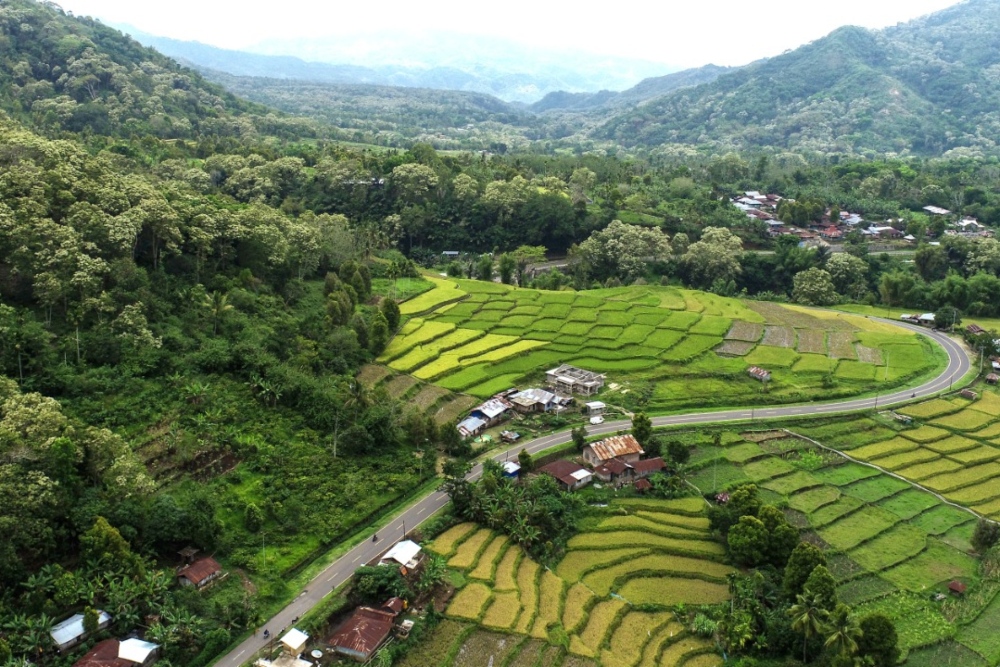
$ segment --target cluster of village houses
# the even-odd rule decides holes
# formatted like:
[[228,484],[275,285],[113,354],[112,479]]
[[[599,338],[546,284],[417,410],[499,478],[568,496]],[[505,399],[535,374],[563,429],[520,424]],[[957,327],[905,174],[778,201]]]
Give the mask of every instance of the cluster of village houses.
[[[559,413],[566,411],[574,401],[573,395],[592,396],[598,393],[605,384],[606,376],[567,365],[562,365],[546,372],[546,388],[510,389],[498,394],[474,409],[456,426],[462,438],[477,437],[488,429],[498,425],[516,414]],[[593,416],[603,413],[604,405],[598,402],[592,402],[587,404]],[[508,439],[514,439],[514,434],[504,435]]]
[[[73,667],[149,667],[159,658],[160,646],[133,636],[122,639],[107,639],[98,643],[75,663]],[[196,558],[197,549],[187,548],[180,552],[184,563],[175,571],[179,584],[201,589],[226,576],[216,559],[209,557]],[[53,626],[50,633],[54,646],[61,654],[78,646],[88,639],[89,635],[84,626],[84,614],[78,613]],[[98,631],[104,630],[110,626],[112,618],[107,612],[98,610]]]
[[[798,237],[802,245],[811,246],[841,242],[852,230],[858,230],[862,236],[871,240],[891,241],[898,240],[914,243],[918,240],[900,228],[905,222],[901,219],[890,219],[883,221],[867,221],[859,214],[841,210],[836,219],[831,219],[831,211],[827,211],[820,221],[812,222],[806,229],[777,220],[777,208],[783,198],[774,194],[765,194],[755,191],[748,191],[732,200],[733,205],[746,213],[749,218],[759,220],[766,224],[770,238],[789,235]],[[972,237],[993,237],[993,231],[973,218],[965,217],[950,224],[945,234]],[[924,211],[933,216],[952,216],[952,211],[934,206],[925,206]]]

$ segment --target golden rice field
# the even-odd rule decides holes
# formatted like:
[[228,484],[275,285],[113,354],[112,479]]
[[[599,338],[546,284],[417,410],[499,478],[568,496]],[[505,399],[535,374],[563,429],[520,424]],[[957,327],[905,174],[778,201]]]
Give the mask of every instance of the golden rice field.
[[940,352],[921,337],[859,316],[729,299],[706,293],[656,286],[596,290],[548,292],[477,281],[430,278],[435,287],[402,304],[406,322],[378,360],[382,365],[449,390],[482,398],[537,377],[538,371],[566,362],[610,375],[615,383],[652,383],[649,410],[677,408],[697,404],[741,404],[760,395],[761,385],[744,374],[749,365],[764,366],[773,372],[768,394],[771,402],[801,401],[815,396],[836,397],[853,395],[880,387],[896,386],[932,370],[943,362]]
[[[444,614],[456,622],[476,624],[477,630],[467,637],[456,635],[451,624],[446,641],[471,653],[497,631],[507,633],[504,645],[495,645],[494,661],[516,644],[535,656],[547,646],[552,632],[566,632],[569,644],[551,664],[631,667],[646,664],[662,667],[721,664],[708,640],[692,637],[669,610],[677,604],[697,605],[728,600],[726,578],[733,570],[722,562],[722,548],[709,538],[704,501],[695,497],[674,501],[638,499],[616,501],[613,506],[585,523],[597,532],[583,531],[576,537],[599,536],[597,543],[584,540],[571,545],[565,557],[552,571],[542,567],[506,538],[466,523],[449,528],[426,547],[449,558],[449,565],[463,572],[467,582],[453,597]],[[673,531],[679,537],[667,537],[654,531]],[[621,548],[607,548],[616,543],[624,544]],[[643,605],[643,611],[634,610],[635,605]]]

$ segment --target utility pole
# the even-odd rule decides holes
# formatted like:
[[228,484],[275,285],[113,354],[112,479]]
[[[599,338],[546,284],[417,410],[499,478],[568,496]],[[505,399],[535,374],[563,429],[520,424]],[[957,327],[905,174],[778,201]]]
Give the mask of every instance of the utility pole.
[[890,361],[891,357],[891,351],[887,351],[886,362],[886,366],[884,376],[884,383],[885,381],[886,383],[889,370]]

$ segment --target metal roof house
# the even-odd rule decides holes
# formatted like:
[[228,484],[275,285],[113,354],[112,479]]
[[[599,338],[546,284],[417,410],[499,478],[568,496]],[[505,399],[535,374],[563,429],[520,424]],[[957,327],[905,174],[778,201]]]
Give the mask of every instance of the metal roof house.
[[214,580],[222,576],[223,572],[221,565],[214,559],[210,557],[206,557],[197,560],[190,564],[180,569],[177,574],[179,580],[182,585],[193,586],[199,588],[203,588]]
[[[147,667],[155,662],[159,647],[137,639],[131,639],[121,643],[116,639],[107,639],[93,646],[87,653],[74,663],[72,667]],[[131,642],[151,646],[153,650],[134,649],[132,644],[125,648],[126,642]]]
[[597,394],[605,384],[606,376],[564,364],[546,372],[547,383],[554,388],[556,392],[569,395],[574,394],[579,394],[588,396]]
[[471,411],[470,417],[478,418],[486,423],[487,428],[500,422],[508,415],[509,411],[512,407],[511,403],[502,398],[492,398]]
[[625,463],[633,463],[639,460],[645,452],[633,435],[623,435],[610,437],[601,441],[589,444],[584,449],[582,454],[585,461],[593,466],[598,466],[613,459],[618,459]]
[[539,468],[538,472],[553,477],[562,484],[564,488],[568,491],[574,490],[585,486],[591,482],[593,478],[593,474],[581,466],[568,460],[558,460]]
[[421,558],[421,546],[410,540],[404,540],[395,544],[379,561],[379,565],[397,565],[411,569],[417,567]]
[[327,641],[328,646],[336,652],[359,662],[367,662],[385,642],[391,633],[400,608],[390,600],[382,608],[360,607],[347,619]]
[[550,392],[535,388],[531,388],[511,395],[509,399],[516,411],[524,413],[543,412],[548,412],[556,407],[556,395]]
[[[87,637],[83,622],[84,617],[82,613],[78,613],[52,627],[50,634],[57,650],[63,652],[77,645]],[[111,616],[103,611],[98,611],[98,630],[108,628],[111,621]]]
[[480,418],[472,416],[469,416],[458,424],[456,428],[462,438],[475,437],[481,434],[487,427],[487,422]]

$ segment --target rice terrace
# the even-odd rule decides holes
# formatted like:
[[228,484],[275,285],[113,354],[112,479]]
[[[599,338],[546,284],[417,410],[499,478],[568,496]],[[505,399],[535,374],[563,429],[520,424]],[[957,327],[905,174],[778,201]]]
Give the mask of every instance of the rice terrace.
[[[743,405],[753,403],[789,403],[852,396],[904,385],[943,366],[943,353],[922,336],[860,316],[720,297],[709,293],[658,286],[638,286],[598,290],[549,292],[478,281],[430,278],[436,287],[400,305],[407,321],[378,360],[392,369],[449,390],[483,398],[539,376],[539,372],[564,362],[606,374],[619,388],[621,401],[628,406],[641,393],[643,410],[665,412],[691,407]],[[766,388],[745,374],[749,366],[765,367],[773,375]]]
[[[709,524],[707,499],[746,484],[756,484],[764,501],[780,509],[801,540],[825,552],[838,597],[858,614],[881,614],[893,620],[903,658],[916,665],[932,665],[946,654],[951,665],[986,666],[1000,660],[1000,650],[981,634],[1000,618],[990,601],[1000,586],[978,561],[970,544],[977,514],[947,502],[973,506],[983,516],[1000,516],[1000,493],[989,488],[1000,459],[1000,397],[990,391],[972,401],[954,396],[918,403],[892,413],[786,422],[789,430],[740,430],[710,426],[701,431],[665,431],[692,452],[685,479],[697,493],[673,501],[597,488],[583,492],[588,507],[560,559],[547,567],[532,559],[512,538],[469,522],[454,524],[425,546],[445,559],[456,588],[433,635],[401,664],[597,667],[709,667],[724,664],[717,642],[692,619],[696,611],[731,601],[736,569]],[[646,286],[578,292],[545,292],[474,281],[431,279],[436,287],[403,304],[404,324],[379,361],[395,372],[480,399],[538,379],[545,369],[565,362],[609,375],[623,404],[644,387],[649,411],[671,412],[699,406],[794,402],[864,394],[918,383],[943,367],[943,351],[920,335],[860,316],[727,298],[675,288]],[[976,591],[964,600],[931,601],[929,594],[944,598],[950,580]],[[766,367],[772,376],[766,388],[746,374],[750,366]]]

